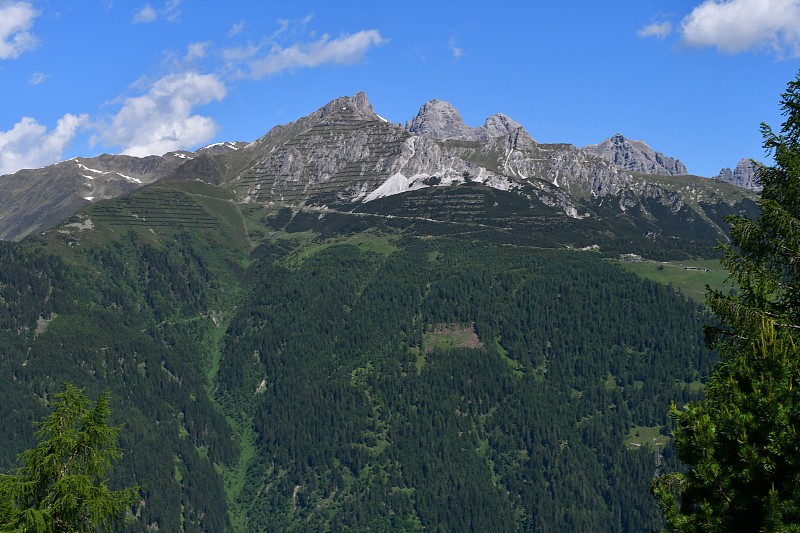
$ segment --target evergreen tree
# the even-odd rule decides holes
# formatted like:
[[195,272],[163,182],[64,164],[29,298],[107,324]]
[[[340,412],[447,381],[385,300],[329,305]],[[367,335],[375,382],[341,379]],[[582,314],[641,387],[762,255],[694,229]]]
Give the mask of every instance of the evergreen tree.
[[111,427],[107,424],[110,413],[107,394],[103,394],[92,408],[81,389],[67,383],[63,392],[57,394],[52,413],[41,422],[37,435],[41,442],[19,456],[24,465],[14,474],[0,476],[0,531],[27,532],[73,532],[94,531],[101,527],[107,530],[115,525],[137,497],[138,490],[133,488],[111,491],[104,476],[114,461],[121,457],[121,450],[115,445],[120,427]]
[[800,361],[797,353],[800,335],[800,74],[782,96],[782,111],[786,118],[779,135],[763,124],[764,147],[774,156],[774,165],[758,171],[763,190],[759,203],[761,214],[756,220],[730,216],[732,244],[724,247],[723,261],[738,289],[736,296],[710,291],[706,303],[719,316],[721,325],[707,329],[709,342],[719,349],[722,359],[708,383],[705,400],[671,412],[677,423],[675,439],[680,458],[691,467],[687,473],[671,473],[658,478],[651,487],[672,531],[800,531]]

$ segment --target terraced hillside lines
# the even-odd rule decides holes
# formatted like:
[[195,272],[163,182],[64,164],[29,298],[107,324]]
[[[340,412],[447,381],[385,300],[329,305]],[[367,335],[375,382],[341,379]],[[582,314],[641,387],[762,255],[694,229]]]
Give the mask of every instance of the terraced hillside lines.
[[550,230],[570,225],[573,221],[568,218],[555,215],[554,210],[543,204],[535,206],[526,198],[503,192],[499,192],[476,184],[448,188],[430,189],[423,189],[406,194],[380,199],[358,207],[354,212],[375,213],[382,213],[395,217],[434,221],[463,223],[500,229],[519,230],[526,232]]
[[377,120],[363,118],[351,108],[338,110],[323,121],[288,140],[241,178],[240,182],[244,185],[250,198],[257,203],[277,201],[293,204],[302,204],[315,197],[336,197],[337,193],[358,191],[368,182],[377,186],[389,176],[389,159],[401,152],[402,145],[408,134]]
[[92,209],[92,217],[99,222],[103,222],[115,226],[179,227],[212,228],[218,225],[217,219],[211,215],[189,195],[178,191],[152,188],[135,195],[106,204],[99,204]]

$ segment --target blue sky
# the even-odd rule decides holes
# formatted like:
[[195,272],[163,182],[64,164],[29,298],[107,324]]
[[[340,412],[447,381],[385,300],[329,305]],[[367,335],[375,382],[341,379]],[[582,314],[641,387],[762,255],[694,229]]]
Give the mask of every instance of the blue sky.
[[438,98],[452,103],[470,126],[478,126],[490,115],[501,111],[523,125],[538,142],[596,143],[618,132],[683,161],[692,173],[709,176],[745,157],[765,159],[758,127],[762,121],[780,128],[779,97],[800,67],[800,0],[619,0],[615,2],[560,1],[454,2],[332,2],[310,1],[279,2],[172,0],[0,0],[0,174],[53,163],[70,157],[115,153],[142,155],[197,147],[223,140],[253,141],[274,126],[295,120],[339,96],[366,91],[376,112],[392,122],[406,123],[428,99]]

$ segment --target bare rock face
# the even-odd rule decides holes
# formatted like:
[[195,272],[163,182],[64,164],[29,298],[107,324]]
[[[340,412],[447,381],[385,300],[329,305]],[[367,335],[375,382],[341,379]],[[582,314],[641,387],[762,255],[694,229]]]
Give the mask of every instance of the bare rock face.
[[616,166],[628,171],[654,175],[688,175],[685,165],[677,159],[666,156],[662,153],[654,150],[644,142],[626,139],[619,133],[600,143],[583,147],[584,151],[612,162]]
[[757,170],[762,165],[751,159],[745,158],[740,160],[733,171],[729,168],[723,168],[715,178],[752,191],[760,191],[762,187],[758,182],[757,175]]
[[[594,217],[598,208],[640,213],[653,209],[675,213],[685,210],[682,194],[691,194],[695,200],[703,200],[707,193],[702,182],[678,193],[646,175],[686,174],[686,168],[677,160],[656,152],[644,143],[617,135],[597,145],[581,148],[568,144],[539,144],[519,124],[503,114],[492,115],[478,128],[467,126],[453,106],[438,99],[424,104],[415,118],[404,127],[388,122],[375,113],[364,92],[352,96],[337,98],[307,116],[274,128],[253,143],[215,143],[194,152],[181,151],[144,158],[105,155],[90,159],[77,158],[37,170],[28,170],[0,178],[0,239],[15,240],[54,225],[91,202],[123,195],[156,180],[197,180],[232,189],[240,202],[351,211],[364,203],[428,187],[482,186],[519,195],[532,202],[536,199],[572,218]],[[735,171],[723,170],[720,178],[753,185],[754,165],[748,160],[739,163]]]
[[466,125],[458,112],[449,102],[433,99],[422,106],[416,116],[406,127],[410,133],[441,140],[453,139],[472,140],[478,140],[473,128]]
[[535,141],[521,125],[502,113],[495,114],[487,118],[483,126],[473,128],[465,124],[457,110],[449,103],[445,101],[434,99],[423,105],[417,115],[406,126],[406,130],[413,134],[438,140],[447,140],[451,139],[480,142],[486,142],[495,138],[513,136],[522,137],[532,145]]

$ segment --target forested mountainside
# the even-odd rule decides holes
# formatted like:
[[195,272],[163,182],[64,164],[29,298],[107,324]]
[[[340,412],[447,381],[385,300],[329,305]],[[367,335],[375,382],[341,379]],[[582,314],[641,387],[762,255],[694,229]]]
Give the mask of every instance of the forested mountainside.
[[[114,423],[125,424],[120,438],[125,456],[112,473],[112,486],[143,484],[142,499],[126,519],[130,531],[296,531],[355,530],[648,531],[662,524],[647,489],[654,472],[675,462],[667,442],[669,402],[696,398],[715,358],[702,345],[706,311],[668,287],[639,279],[603,258],[617,253],[567,250],[549,232],[503,226],[495,222],[512,195],[476,184],[434,189],[418,203],[394,195],[386,211],[339,213],[305,207],[238,203],[231,190],[198,181],[175,179],[156,183],[122,199],[97,203],[42,236],[0,245],[0,371],[7,377],[0,404],[0,470],[13,468],[16,454],[33,444],[32,420],[40,419],[65,379],[95,395],[104,388],[111,392]],[[468,210],[439,210],[438,219],[425,216],[425,206],[453,198]],[[580,226],[553,225],[579,237]],[[654,242],[631,232],[633,243]]]

